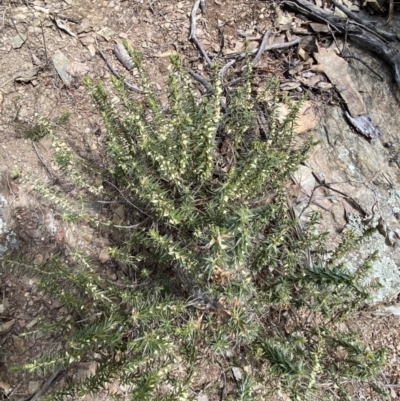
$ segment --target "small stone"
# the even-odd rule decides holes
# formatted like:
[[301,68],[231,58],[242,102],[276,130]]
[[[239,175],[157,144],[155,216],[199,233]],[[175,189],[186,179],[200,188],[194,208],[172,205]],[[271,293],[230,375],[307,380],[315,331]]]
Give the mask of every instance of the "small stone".
[[11,391],[11,387],[9,383],[8,382],[0,381],[0,389],[2,389],[6,395]]
[[18,34],[12,38],[11,43],[13,49],[17,49],[22,47],[22,46],[25,42],[27,38],[25,34],[19,33],[21,34]]
[[112,38],[111,37],[115,35],[115,32],[111,30],[111,29],[107,27],[103,27],[96,33],[101,36],[107,41],[108,41]]
[[41,382],[39,381],[30,381],[28,385],[28,393],[31,394],[35,394],[40,388]]
[[234,377],[237,382],[239,382],[242,378],[242,373],[240,368],[236,367],[232,367],[232,372]]
[[91,44],[87,46],[89,52],[92,57],[94,57],[96,53],[96,50],[94,46],[92,45],[94,44]]
[[37,254],[34,259],[33,261],[34,265],[37,265],[35,266],[42,264],[44,259],[43,255],[39,254]]
[[37,322],[37,319],[34,319],[30,321],[26,326],[27,329],[31,329]]
[[13,319],[8,322],[4,323],[0,325],[0,335],[4,335],[10,332],[15,323],[15,319]]
[[52,304],[51,309],[56,309],[61,308],[62,305],[60,301],[56,299],[57,300],[52,301]]
[[114,212],[113,217],[113,221],[116,223],[120,223],[124,221],[125,219],[124,205],[121,205],[115,209]]
[[93,240],[93,236],[94,230],[91,228],[87,226],[82,226],[80,229],[82,233],[81,238],[86,242],[91,243]]
[[103,247],[105,248],[102,248],[99,255],[99,259],[101,263],[105,263],[111,259],[109,252],[107,247]]
[[15,335],[12,336],[12,337],[14,344],[15,347],[20,355],[24,354],[27,348],[25,341],[21,338]]
[[65,85],[69,86],[72,82],[72,77],[66,72],[68,64],[69,66],[69,61],[67,58],[61,51],[57,50],[57,51],[52,58],[53,63],[60,77],[65,84]]

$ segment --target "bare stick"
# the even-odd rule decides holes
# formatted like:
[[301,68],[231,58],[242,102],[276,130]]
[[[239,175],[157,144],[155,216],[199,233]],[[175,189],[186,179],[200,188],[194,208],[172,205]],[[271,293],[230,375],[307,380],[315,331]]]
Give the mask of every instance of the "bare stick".
[[373,73],[378,76],[381,81],[384,81],[384,78],[377,72],[364,61],[361,59],[355,56],[351,55],[342,55],[340,56],[346,59],[354,59],[360,62],[366,67]]
[[200,0],[200,6],[201,12],[204,18],[206,15],[206,5],[205,0]]
[[[205,87],[209,93],[213,93],[214,90],[212,86],[207,79],[206,80],[203,76],[192,71],[189,71],[189,72],[191,76]],[[224,113],[227,113],[227,109],[228,110],[226,106],[223,102],[224,101],[220,100],[220,105]]]
[[47,49],[45,37],[42,23],[42,20],[40,20],[41,31],[43,40],[44,47],[45,53],[46,65],[48,64],[48,60]]
[[386,39],[391,41],[395,40],[395,39],[394,35],[390,34],[389,32],[385,32],[379,31],[376,29],[367,25],[364,21],[346,7],[339,3],[338,1],[334,0],[330,0],[334,5],[351,19],[359,24],[365,29],[372,33],[380,36]]
[[42,395],[50,386],[62,370],[61,368],[57,368],[52,375],[48,378],[40,389],[30,398],[26,401],[37,401]]
[[366,25],[364,21],[356,15],[350,10],[346,7],[339,3],[338,1],[334,0],[330,0],[334,5],[336,7],[340,10],[350,18],[362,25]]
[[262,41],[254,59],[252,63],[253,66],[255,67],[258,63],[267,46],[268,40],[270,36],[271,32],[269,29],[264,35]]
[[192,71],[189,71],[190,75],[196,80],[202,84],[209,92],[212,92],[213,90],[212,86],[203,76]]
[[220,69],[219,74],[219,75],[222,80],[223,76],[227,70],[229,68],[237,62],[235,61],[237,60],[233,59],[228,62]]
[[0,144],[0,146],[4,152],[6,160],[7,158],[8,160],[8,156],[7,153],[2,144]]
[[[105,62],[107,66],[111,72],[116,78],[121,79],[121,75],[115,70],[106,57],[103,51],[99,49],[98,48],[98,52]],[[139,93],[143,93],[143,90],[136,86],[130,83],[125,79],[123,80],[124,84],[130,89],[134,91]]]
[[47,171],[50,176],[52,181],[54,181],[54,178],[51,172],[45,163],[43,159],[39,153],[35,144],[32,138],[32,144],[35,151],[39,159]]
[[209,66],[213,65],[210,59],[201,44],[197,38],[196,33],[196,15],[201,2],[201,0],[196,0],[191,13],[191,26],[189,38],[198,48],[201,53]]
[[50,13],[55,17],[59,17],[57,18],[72,22],[79,25],[80,21],[72,17],[67,16],[63,14],[54,13]]
[[384,25],[387,25],[391,20],[393,16],[394,10],[394,0],[390,0],[389,9],[389,11],[387,19]]
[[[281,49],[297,45],[300,41],[300,38],[296,38],[296,39],[290,42],[284,43],[280,43],[267,46],[265,48],[263,52],[274,50]],[[239,58],[243,58],[249,53],[243,52],[239,54]],[[250,54],[254,54],[258,53],[258,48],[255,49],[249,52]]]
[[106,182],[120,193],[120,194],[128,204],[129,204],[137,210],[148,217],[152,217],[151,216],[141,209],[135,205],[130,201],[126,198],[122,191],[115,185],[111,182],[107,180],[103,180]]

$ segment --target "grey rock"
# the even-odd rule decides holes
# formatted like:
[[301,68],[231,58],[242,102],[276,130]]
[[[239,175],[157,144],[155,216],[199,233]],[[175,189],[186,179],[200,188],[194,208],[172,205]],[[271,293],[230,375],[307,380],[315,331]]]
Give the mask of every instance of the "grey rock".
[[27,39],[27,36],[22,33],[19,33],[11,39],[11,45],[13,49],[20,49]]
[[[329,232],[328,244],[339,244],[342,230],[349,229],[364,231],[367,227],[375,227],[379,230],[356,250],[347,256],[345,262],[350,270],[355,269],[363,259],[375,250],[379,250],[379,260],[374,262],[369,276],[365,281],[366,285],[378,281],[384,286],[373,293],[372,304],[393,300],[400,292],[400,253],[396,248],[399,242],[400,222],[398,218],[400,211],[400,150],[399,107],[396,90],[389,67],[375,56],[367,54],[361,49],[353,48],[354,55],[361,58],[384,76],[385,80],[381,81],[361,64],[356,61],[349,63],[349,74],[356,88],[362,95],[366,108],[367,114],[375,124],[379,125],[379,132],[373,127],[368,136],[376,138],[371,141],[356,132],[349,123],[340,107],[326,106],[316,136],[321,142],[315,148],[306,163],[317,179],[317,185],[323,185],[314,192],[315,204],[308,209],[320,212],[322,216],[321,232]],[[295,208],[299,214],[309,199],[299,201]]]
[[62,52],[58,50],[54,55],[52,58],[53,63],[60,77],[67,86],[69,86],[72,82],[72,78],[67,72],[67,68],[69,64],[69,60],[67,58]]

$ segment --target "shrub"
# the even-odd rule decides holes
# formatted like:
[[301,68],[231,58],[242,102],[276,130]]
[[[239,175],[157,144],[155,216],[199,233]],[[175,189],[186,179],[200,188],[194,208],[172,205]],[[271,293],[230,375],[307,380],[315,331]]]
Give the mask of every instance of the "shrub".
[[[105,216],[85,218],[119,233],[120,243],[108,251],[115,261],[129,268],[131,279],[124,284],[112,282],[78,249],[69,253],[67,266],[63,255],[54,256],[33,273],[39,277],[38,289],[47,296],[59,299],[68,310],[73,319],[43,324],[41,329],[60,334],[66,340],[61,351],[45,355],[23,367],[31,371],[73,367],[79,362],[96,361],[97,369],[93,376],[58,389],[51,399],[81,396],[98,391],[117,378],[133,400],[195,400],[196,391],[204,391],[216,399],[221,387],[220,374],[226,375],[230,367],[240,368],[241,377],[225,382],[226,400],[264,400],[277,389],[295,400],[311,400],[321,382],[329,383],[332,393],[345,392],[345,383],[370,380],[384,361],[384,351],[367,349],[356,334],[342,329],[341,322],[368,299],[368,290],[359,284],[370,263],[368,259],[352,274],[338,261],[345,251],[361,239],[349,232],[335,252],[326,251],[325,237],[316,233],[318,216],[312,213],[306,225],[300,226],[291,213],[285,197],[285,184],[313,146],[313,140],[295,141],[293,126],[301,102],[295,103],[286,100],[291,111],[283,122],[279,122],[276,109],[279,98],[279,83],[271,82],[256,95],[252,87],[253,73],[249,60],[244,60],[242,84],[224,93],[216,65],[211,74],[210,89],[201,96],[177,56],[172,58],[167,86],[168,103],[164,105],[150,84],[138,53],[128,49],[139,73],[143,94],[138,101],[125,91],[123,81],[112,79],[119,102],[112,101],[102,84],[85,81],[104,121],[108,166],[103,170],[94,169],[94,173],[102,174],[104,187],[95,188],[82,178],[81,163],[73,163],[72,153],[63,146],[56,145],[56,155],[63,168],[73,170],[73,182],[83,191],[91,191],[119,199],[134,220],[129,227],[117,227]],[[267,108],[267,124],[257,130],[257,115],[261,101]],[[82,211],[64,198],[62,204],[75,219]],[[42,185],[39,189],[56,203],[62,201],[53,190]],[[19,265],[11,259],[3,263],[8,266]],[[207,387],[202,374],[207,374]],[[63,148],[69,157],[62,157]]]

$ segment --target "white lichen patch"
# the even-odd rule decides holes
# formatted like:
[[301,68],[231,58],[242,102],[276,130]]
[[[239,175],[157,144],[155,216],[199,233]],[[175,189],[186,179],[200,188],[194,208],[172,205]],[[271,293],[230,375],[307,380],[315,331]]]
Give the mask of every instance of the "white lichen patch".
[[[348,269],[353,273],[365,259],[376,251],[378,251],[379,255],[378,259],[372,263],[372,267],[367,276],[364,280],[363,284],[368,287],[377,281],[381,284],[381,288],[374,288],[372,291],[373,303],[387,302],[391,300],[400,293],[400,275],[399,268],[392,258],[390,258],[390,253],[393,252],[393,248],[387,246],[385,242],[385,237],[378,232],[374,232],[371,236],[364,238],[358,248],[350,252],[343,260],[346,264]],[[375,227],[377,224],[376,218],[369,222],[368,226],[364,225],[360,217],[355,215],[349,215],[346,228],[361,236],[368,227]]]
[[400,213],[400,190],[389,190],[389,195],[390,195],[387,202],[390,205],[392,205],[392,212],[393,214],[398,213]]
[[4,234],[4,233],[6,230],[6,224],[4,220],[5,209],[7,205],[7,201],[6,200],[1,194],[0,196],[0,235]]
[[0,194],[0,258],[8,249],[17,247],[17,242],[15,234],[9,229],[6,223],[5,218],[5,211],[8,204],[6,199]]

